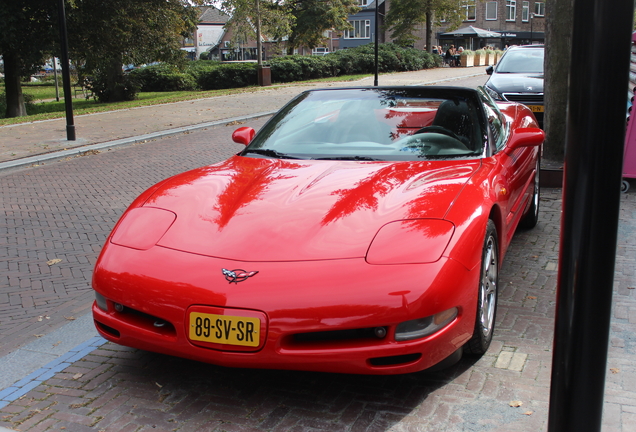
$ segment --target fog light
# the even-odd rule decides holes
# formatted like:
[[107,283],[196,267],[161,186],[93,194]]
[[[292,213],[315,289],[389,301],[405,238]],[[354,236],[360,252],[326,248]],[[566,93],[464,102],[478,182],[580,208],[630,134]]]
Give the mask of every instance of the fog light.
[[104,311],[108,311],[107,301],[105,297],[99,293],[95,291],[95,295],[96,301],[97,306]]
[[121,312],[124,310],[124,306],[122,304],[116,303],[114,305],[116,311]]
[[374,333],[377,338],[381,339],[385,337],[387,333],[387,331],[385,327],[377,327],[374,329]]
[[399,324],[396,329],[395,338],[396,341],[406,341],[425,337],[438,331],[454,320],[458,314],[458,308],[452,308],[429,317],[404,322]]

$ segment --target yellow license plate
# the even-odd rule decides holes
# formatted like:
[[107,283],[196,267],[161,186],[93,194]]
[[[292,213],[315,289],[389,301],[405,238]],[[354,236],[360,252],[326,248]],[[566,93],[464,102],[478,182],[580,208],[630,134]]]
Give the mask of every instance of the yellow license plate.
[[258,347],[260,342],[260,319],[251,317],[242,317],[191,312],[190,317],[189,338],[193,340],[219,344]]
[[544,106],[542,105],[527,105],[531,110],[533,112],[544,112]]

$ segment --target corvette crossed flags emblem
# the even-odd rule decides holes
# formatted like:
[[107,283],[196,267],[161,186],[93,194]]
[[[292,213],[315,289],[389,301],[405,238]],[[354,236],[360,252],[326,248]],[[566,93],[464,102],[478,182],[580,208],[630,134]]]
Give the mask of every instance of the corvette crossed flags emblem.
[[228,282],[237,284],[238,282],[242,282],[255,275],[260,272],[256,271],[252,271],[248,272],[244,270],[240,269],[230,270],[226,269],[222,269],[222,272]]

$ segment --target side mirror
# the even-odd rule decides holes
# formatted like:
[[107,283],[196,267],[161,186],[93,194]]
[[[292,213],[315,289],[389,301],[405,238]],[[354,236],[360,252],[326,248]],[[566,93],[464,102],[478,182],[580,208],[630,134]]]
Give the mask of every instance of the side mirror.
[[539,146],[543,144],[545,137],[544,131],[538,128],[520,128],[513,131],[506,148],[509,152],[518,148],[525,147]]
[[486,72],[488,75],[492,75],[494,70],[494,67],[491,65],[486,68]]
[[232,140],[236,143],[242,144],[247,146],[253,138],[255,134],[255,130],[250,127],[240,127],[233,132],[232,136]]

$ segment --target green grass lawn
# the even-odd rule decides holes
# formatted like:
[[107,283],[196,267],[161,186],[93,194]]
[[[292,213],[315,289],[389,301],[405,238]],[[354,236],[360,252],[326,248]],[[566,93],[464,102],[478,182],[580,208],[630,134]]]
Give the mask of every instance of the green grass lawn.
[[[138,94],[138,98],[133,101],[106,103],[100,103],[93,100],[86,100],[81,93],[73,94],[73,115],[79,115],[103,112],[152,105],[198,99],[230,94],[245,93],[260,91],[263,87],[255,86],[235,89],[203,91],[153,92],[143,92]],[[55,101],[55,87],[51,85],[34,85],[26,83],[23,87],[23,93],[33,96],[34,100],[33,105],[28,108],[29,115],[25,117],[9,118],[0,118],[0,126],[31,122],[35,121],[65,117],[65,107],[62,89],[60,85],[60,102]],[[352,81],[367,77],[369,75],[351,75],[334,78],[328,78],[303,82],[319,82]],[[304,83],[302,82],[279,84],[285,86]]]
[[[42,85],[24,84],[22,88],[24,94],[31,95],[35,101],[40,101],[46,99],[54,99],[56,96],[55,89],[55,85]],[[59,90],[60,97],[64,96],[63,95],[63,89],[60,83]]]

